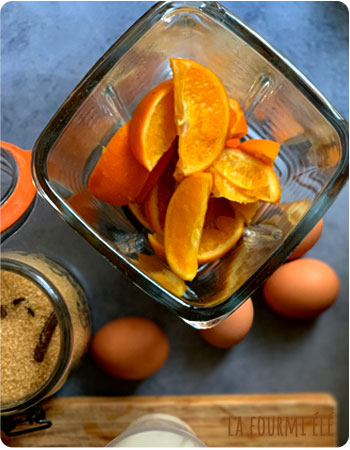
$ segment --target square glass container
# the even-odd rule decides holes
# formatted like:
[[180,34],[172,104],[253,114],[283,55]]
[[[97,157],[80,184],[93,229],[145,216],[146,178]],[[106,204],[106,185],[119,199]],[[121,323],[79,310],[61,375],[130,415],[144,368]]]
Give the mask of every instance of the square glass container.
[[[295,67],[254,31],[217,2],[162,2],[156,4],[127,31],[100,59],[68,97],[37,140],[33,153],[33,173],[39,192],[55,207],[65,220],[127,276],[133,283],[196,328],[211,327],[229,314],[248,298],[277,267],[281,265],[329,208],[347,178],[348,160],[348,124],[329,102]],[[97,161],[102,148],[121,125],[130,119],[137,104],[150,89],[165,79],[172,77],[168,59],[178,57],[193,59],[213,70],[223,82],[229,95],[239,101],[245,113],[249,128],[248,138],[265,138],[280,141],[281,149],[274,168],[279,177],[282,193],[280,206],[262,204],[237,246],[221,259],[201,267],[194,281],[190,282],[184,295],[175,295],[176,287],[165,282],[169,268],[159,260],[159,267],[144,265],[138,255],[154,253],[147,240],[146,230],[133,217],[127,207],[114,207],[93,197],[86,188],[89,175]]]

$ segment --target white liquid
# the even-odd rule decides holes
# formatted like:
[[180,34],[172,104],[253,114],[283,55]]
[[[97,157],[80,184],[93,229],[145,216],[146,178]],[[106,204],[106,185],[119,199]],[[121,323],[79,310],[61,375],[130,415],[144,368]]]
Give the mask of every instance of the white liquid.
[[107,447],[159,447],[163,448],[168,447],[203,447],[205,446],[195,435],[190,426],[180,419],[172,415],[160,413],[154,413],[145,415],[132,422],[124,432],[108,444]]
[[174,433],[165,431],[144,431],[131,436],[127,437],[121,441],[114,444],[110,444],[110,446],[117,447],[198,447],[198,444],[194,440],[189,437]]

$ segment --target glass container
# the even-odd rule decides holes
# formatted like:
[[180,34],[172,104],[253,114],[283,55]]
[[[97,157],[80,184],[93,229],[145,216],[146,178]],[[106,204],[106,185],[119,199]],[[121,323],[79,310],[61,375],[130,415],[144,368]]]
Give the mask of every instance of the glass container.
[[[27,415],[41,410],[36,405],[53,394],[62,386],[71,370],[76,366],[86,350],[90,335],[90,317],[86,296],[76,279],[64,268],[50,259],[42,255],[17,251],[7,251],[2,253],[1,266],[3,296],[1,313],[2,327],[2,353],[12,352],[16,363],[31,368],[14,376],[16,380],[15,393],[11,391],[8,383],[10,375],[8,367],[2,367],[2,400],[1,405],[2,427],[8,435],[21,433],[24,431],[12,431],[18,424],[24,422],[23,417],[19,414],[25,411]],[[35,349],[28,343],[29,348],[21,356],[18,352],[18,345],[22,349],[26,345],[25,336],[17,337],[10,333],[9,327],[15,329],[17,320],[24,329],[28,326],[31,330],[37,326],[34,320],[41,320],[47,309],[45,302],[51,303],[52,313],[46,318],[45,326],[40,328],[41,332],[35,340],[37,344]],[[3,304],[8,282],[12,293],[16,291],[16,298]],[[48,363],[47,358],[51,344],[57,347],[52,362]],[[30,371],[38,374],[39,383],[34,379],[30,379],[30,385],[25,375]],[[50,333],[49,319],[55,319],[51,329],[52,334],[47,338]],[[43,371],[37,367],[45,363]],[[26,341],[31,342],[31,332]],[[43,299],[38,304],[38,296]],[[24,377],[24,387],[20,385]],[[36,422],[41,429],[43,424]],[[5,322],[11,320],[7,327]],[[18,284],[14,289],[13,283]],[[13,274],[18,275],[14,279]],[[33,431],[30,427],[27,431]]]
[[[40,404],[44,399],[53,394],[61,387],[70,372],[81,358],[87,346],[90,335],[90,318],[86,296],[77,280],[63,267],[45,256],[33,253],[10,250],[1,253],[1,429],[8,435],[17,435],[50,427],[51,423]],[[36,191],[31,174],[31,151],[22,149],[12,144],[1,141],[1,207],[1,242],[17,231],[29,216],[35,203]]]
[[0,206],[1,216],[1,223],[0,227],[1,233],[1,243],[20,227],[28,217],[35,203],[36,194],[36,190],[32,180],[31,169],[31,151],[22,149],[8,142],[1,141],[0,144],[1,196]]
[[[40,136],[35,145],[33,159],[34,176],[39,192],[61,214],[64,219],[136,285],[197,329],[213,326],[241,305],[263,282],[269,275],[283,263],[309,231],[313,228],[333,202],[347,178],[348,162],[348,124],[338,112],[298,69],[252,29],[217,2],[162,2],[156,4],[127,31],[101,58],[66,99]],[[186,293],[176,296],[176,290],[161,281],[159,272],[167,273],[168,267],[160,261],[157,270],[142,263],[141,254],[153,254],[142,225],[134,220],[127,207],[114,207],[93,197],[86,188],[88,178],[104,146],[120,126],[130,119],[137,104],[149,90],[162,81],[171,77],[169,58],[190,58],[210,68],[220,77],[229,95],[239,101],[245,113],[249,127],[248,138],[264,138],[278,141],[282,145],[274,168],[279,177],[282,193],[280,205],[262,204],[250,226],[246,227],[242,238],[233,250],[220,259],[200,268],[195,279],[187,284]]]
[[161,413],[152,413],[141,417],[130,424],[126,430],[109,443],[106,447],[170,447],[178,448],[189,447],[206,447],[196,436],[192,429],[183,421],[175,416]]

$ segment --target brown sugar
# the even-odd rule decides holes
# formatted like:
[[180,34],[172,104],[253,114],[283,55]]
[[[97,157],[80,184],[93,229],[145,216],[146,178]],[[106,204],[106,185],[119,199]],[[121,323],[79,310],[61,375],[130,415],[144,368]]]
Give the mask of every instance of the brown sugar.
[[32,281],[24,276],[8,270],[1,270],[1,398],[2,404],[12,403],[22,399],[38,390],[50,376],[54,369],[59,355],[61,340],[61,334],[52,304],[44,291]]

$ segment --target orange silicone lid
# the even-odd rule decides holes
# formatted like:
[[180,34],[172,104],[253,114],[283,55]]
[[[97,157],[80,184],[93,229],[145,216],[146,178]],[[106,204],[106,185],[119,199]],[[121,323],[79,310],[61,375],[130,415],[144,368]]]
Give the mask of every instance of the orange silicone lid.
[[0,229],[1,233],[8,229],[18,221],[26,212],[34,200],[36,193],[36,189],[34,185],[31,173],[31,151],[24,150],[12,144],[0,140],[0,146],[12,155],[17,165],[18,173],[18,177],[16,185],[12,193],[0,208],[1,214],[1,224]]

